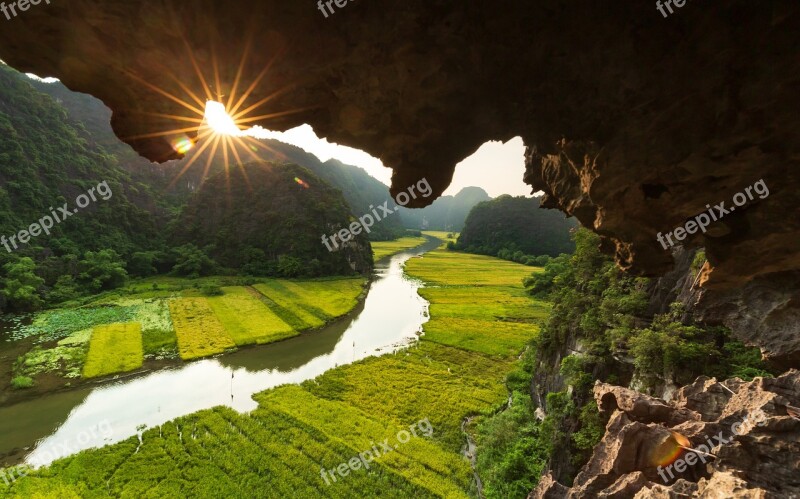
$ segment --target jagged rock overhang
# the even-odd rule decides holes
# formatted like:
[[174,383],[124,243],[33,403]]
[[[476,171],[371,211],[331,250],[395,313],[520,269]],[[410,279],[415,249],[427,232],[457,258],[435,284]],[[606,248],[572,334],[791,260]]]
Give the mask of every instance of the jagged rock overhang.
[[[800,35],[800,5],[791,2],[742,0],[713,4],[687,3],[665,19],[650,2],[516,1],[453,4],[445,1],[353,2],[326,18],[313,2],[177,1],[74,0],[34,6],[4,24],[0,36],[0,58],[21,70],[59,78],[71,89],[96,95],[114,110],[114,131],[150,160],[163,161],[177,157],[168,140],[151,134],[177,127],[167,116],[187,116],[186,104],[197,106],[185,89],[204,99],[203,74],[213,93],[229,99],[240,67],[240,92],[256,81],[249,103],[272,97],[261,109],[264,114],[290,112],[251,123],[280,131],[309,122],[322,137],[372,153],[393,169],[395,194],[425,176],[438,196],[450,183],[455,165],[488,140],[507,140],[520,134],[530,148],[526,181],[547,194],[547,205],[567,211],[601,235],[624,268],[654,276],[670,268],[673,259],[654,238],[762,178],[771,190],[770,197],[732,215],[706,234],[693,236],[686,244],[707,247],[709,266],[703,280],[713,304],[715,292],[730,293],[758,279],[780,286],[782,325],[798,308],[799,286],[784,278],[800,266],[799,133],[800,61],[795,55]],[[790,341],[773,342],[767,353],[777,358],[800,351],[797,320]],[[771,307],[764,306],[760,326],[769,328]],[[718,318],[733,325],[741,311],[731,311]],[[744,292],[741,307],[754,306]],[[219,85],[213,76],[215,61],[220,73]],[[417,199],[419,206],[435,199]]]

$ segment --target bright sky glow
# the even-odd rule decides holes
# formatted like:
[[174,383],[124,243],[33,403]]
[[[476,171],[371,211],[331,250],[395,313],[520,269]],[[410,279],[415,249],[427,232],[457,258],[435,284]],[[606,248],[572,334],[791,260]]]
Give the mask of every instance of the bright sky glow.
[[475,186],[483,188],[492,198],[505,194],[531,197],[531,187],[523,182],[525,170],[524,158],[525,146],[521,137],[517,137],[504,144],[500,142],[487,142],[469,157],[457,165],[453,180],[450,186],[443,194],[448,195],[455,195],[466,187]]
[[45,78],[42,78],[34,74],[30,73],[26,73],[26,77],[27,76],[32,79],[42,82],[47,83],[54,83],[60,81],[56,78],[49,77]]
[[[521,182],[525,171],[524,160],[524,143],[519,136],[506,143],[496,142],[487,142],[472,155],[457,165],[453,182],[444,195],[455,195],[465,187],[478,186],[487,191],[491,197],[496,197],[505,194],[531,196],[530,187]],[[335,158],[346,164],[358,166],[366,170],[370,175],[388,186],[391,180],[392,170],[384,166],[380,160],[363,151],[333,143],[318,137],[311,126],[305,125],[283,132],[274,132],[258,126],[243,130],[238,128],[221,103],[208,100],[206,108],[206,121],[218,133],[236,136],[247,136],[259,139],[273,139],[299,147],[315,155],[323,162]]]

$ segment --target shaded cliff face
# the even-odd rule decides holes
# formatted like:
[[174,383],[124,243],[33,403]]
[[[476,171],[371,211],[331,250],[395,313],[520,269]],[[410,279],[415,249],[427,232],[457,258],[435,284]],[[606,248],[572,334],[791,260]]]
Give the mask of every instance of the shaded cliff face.
[[[610,416],[605,436],[571,488],[563,486],[549,476],[544,478],[530,498],[579,498],[583,497],[646,498],[698,497],[783,498],[800,497],[797,475],[800,463],[800,372],[793,370],[776,379],[757,378],[750,383],[735,379],[722,382],[702,377],[679,391],[674,402],[670,404],[624,388],[598,383],[594,390],[598,406]],[[692,453],[681,446],[700,451]]]
[[[68,87],[100,97],[114,112],[114,130],[144,156],[159,161],[176,158],[169,136],[142,136],[186,125],[163,116],[193,114],[177,101],[199,106],[186,90],[206,99],[201,73],[213,97],[225,100],[253,85],[253,93],[243,107],[273,97],[253,115],[297,111],[250,122],[280,131],[307,122],[323,137],[373,153],[394,169],[394,194],[426,176],[435,196],[414,201],[420,206],[433,201],[451,182],[454,166],[488,140],[508,140],[519,134],[529,147],[527,182],[547,194],[547,206],[560,208],[600,234],[623,267],[653,276],[671,267],[673,257],[656,242],[656,233],[670,231],[692,217],[763,178],[771,195],[735,212],[687,244],[706,246],[709,264],[701,282],[708,291],[702,298],[711,319],[728,324],[743,337],[762,345],[768,355],[792,364],[800,351],[798,328],[800,285],[795,273],[800,257],[800,205],[797,200],[800,153],[800,60],[795,56],[800,36],[800,3],[736,0],[711,4],[689,3],[665,19],[651,2],[544,1],[505,0],[492,4],[419,0],[354,3],[326,18],[312,2],[178,1],[73,0],[34,7],[4,25],[0,35],[0,58],[19,69],[60,78]],[[216,61],[220,83],[212,75]]]

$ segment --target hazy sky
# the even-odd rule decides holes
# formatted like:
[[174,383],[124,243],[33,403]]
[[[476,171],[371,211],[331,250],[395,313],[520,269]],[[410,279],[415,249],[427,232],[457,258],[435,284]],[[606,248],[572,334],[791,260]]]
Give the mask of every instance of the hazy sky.
[[[457,166],[452,184],[444,194],[450,195],[458,193],[463,187],[476,186],[481,187],[494,197],[504,194],[519,195],[531,195],[531,188],[522,182],[524,171],[524,147],[522,139],[518,137],[504,144],[500,142],[488,142]],[[258,127],[249,130],[247,134],[262,138],[274,138],[300,147],[326,161],[331,158],[336,158],[345,163],[362,167],[371,175],[385,184],[389,186],[392,170],[384,167],[380,160],[362,151],[332,143],[318,137],[308,124],[285,132],[274,132]]]

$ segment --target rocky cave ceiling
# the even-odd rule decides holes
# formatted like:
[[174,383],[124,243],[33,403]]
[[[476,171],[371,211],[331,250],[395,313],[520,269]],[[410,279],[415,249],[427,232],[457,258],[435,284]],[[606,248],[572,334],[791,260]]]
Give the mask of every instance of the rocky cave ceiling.
[[[187,110],[167,93],[192,103],[185,89],[204,97],[199,73],[208,79],[212,92],[230,96],[242,59],[239,92],[256,82],[248,104],[270,97],[257,114],[280,113],[253,123],[278,131],[309,122],[322,138],[368,151],[394,170],[394,193],[425,176],[439,195],[449,186],[456,165],[485,142],[522,136],[528,148],[526,183],[546,193],[546,205],[569,213],[604,237],[604,246],[624,268],[645,275],[659,275],[672,267],[672,255],[656,242],[656,233],[669,231],[762,178],[771,195],[728,216],[687,241],[688,246],[705,246],[709,263],[703,271],[701,309],[707,318],[731,325],[739,335],[762,346],[768,356],[797,365],[800,352],[800,139],[800,4],[793,1],[690,2],[665,19],[649,1],[543,1],[447,2],[440,0],[353,0],[326,18],[313,0],[207,1],[55,0],[32,7],[0,27],[0,58],[19,70],[59,78],[71,89],[100,97],[113,111],[114,131],[144,156],[158,162],[177,157],[165,137],[135,138],[176,127],[176,122],[156,115],[187,115]],[[220,74],[219,85],[213,77],[215,62]]]

